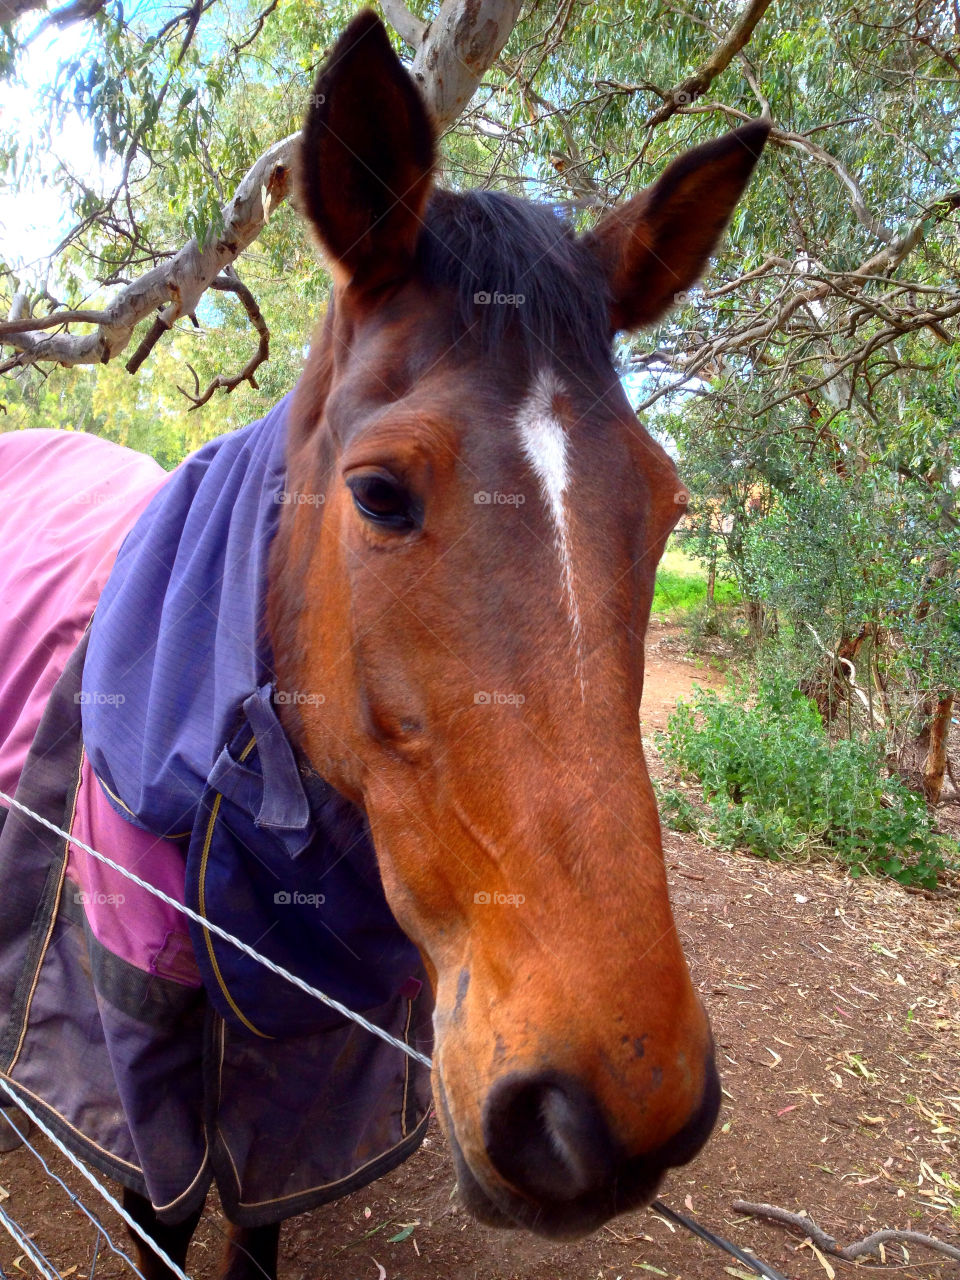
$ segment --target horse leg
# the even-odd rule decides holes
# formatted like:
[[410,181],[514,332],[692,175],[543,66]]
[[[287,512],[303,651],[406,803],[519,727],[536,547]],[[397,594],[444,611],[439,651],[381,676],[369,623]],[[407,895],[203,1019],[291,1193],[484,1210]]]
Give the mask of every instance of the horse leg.
[[[14,1105],[5,1105],[0,1108],[0,1153],[10,1152],[20,1147],[23,1142],[20,1133],[28,1135],[31,1123],[22,1111]],[[5,1120],[8,1116],[21,1132],[19,1133]]]
[[[181,1269],[185,1266],[187,1250],[191,1239],[202,1214],[202,1204],[184,1222],[171,1226],[160,1223],[150,1202],[137,1192],[124,1187],[123,1206],[129,1215],[147,1234]],[[137,1264],[145,1280],[174,1280],[173,1272],[142,1240],[131,1231],[137,1252]]]
[[280,1223],[253,1228],[230,1227],[224,1269],[220,1274],[222,1280],[276,1280],[280,1231]]

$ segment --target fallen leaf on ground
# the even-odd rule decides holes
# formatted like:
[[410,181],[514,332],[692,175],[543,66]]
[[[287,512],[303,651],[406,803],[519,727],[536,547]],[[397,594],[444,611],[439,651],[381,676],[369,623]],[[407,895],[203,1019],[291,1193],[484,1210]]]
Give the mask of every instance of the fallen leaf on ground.
[[809,1246],[825,1271],[829,1280],[835,1280],[836,1273],[834,1268],[821,1251],[810,1241]]
[[419,1221],[409,1224],[404,1224],[401,1230],[393,1236],[387,1238],[387,1243],[396,1243],[407,1239],[413,1232],[419,1224]]

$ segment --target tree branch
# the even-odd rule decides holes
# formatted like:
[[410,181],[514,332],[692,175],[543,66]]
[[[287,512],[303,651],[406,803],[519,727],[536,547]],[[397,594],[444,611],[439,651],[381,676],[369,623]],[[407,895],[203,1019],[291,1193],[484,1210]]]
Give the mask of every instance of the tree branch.
[[160,333],[169,329],[182,316],[192,313],[209,284],[257,238],[273,207],[288,196],[293,148],[298,135],[292,135],[269,148],[254,164],[238,185],[235,195],[223,212],[223,234],[202,248],[194,238],[176,254],[121,291],[104,310],[106,318],[92,334],[78,335],[65,333],[43,338],[29,333],[5,334],[2,341],[20,351],[19,365],[48,361],[68,365],[106,363],[126,348],[136,325],[158,308],[163,308],[154,328],[130,362],[137,369]]
[[234,268],[228,267],[223,274],[214,280],[210,287],[215,290],[234,292],[241,301],[253,326],[259,335],[258,348],[238,374],[233,376],[217,375],[209,384],[203,394],[199,393],[199,380],[194,370],[188,365],[194,377],[195,393],[191,394],[178,385],[178,390],[192,402],[193,410],[207,403],[218,389],[224,389],[228,394],[244,381],[248,381],[255,390],[259,389],[254,374],[255,370],[269,359],[269,329],[254,296],[248,287],[241,281]]
[[[72,2],[48,14],[38,26],[24,42],[25,47],[29,45],[44,31],[52,26],[62,30],[75,23],[87,20],[105,7],[106,0],[72,0]],[[4,0],[0,0],[0,8],[4,4]]]
[[706,61],[690,76],[668,94],[664,103],[645,123],[646,128],[651,129],[667,120],[683,106],[690,104],[703,94],[712,83],[727,67],[732,60],[748,43],[758,22],[769,6],[771,0],[749,0],[742,12],[727,34]]
[[[715,370],[722,357],[745,352],[756,361],[756,352],[777,335],[793,334],[804,310],[838,296],[861,302],[863,315],[850,326],[849,338],[863,319],[876,317],[876,309],[867,305],[864,289],[871,284],[908,287],[905,283],[890,279],[891,275],[920,244],[936,222],[942,221],[960,209],[960,191],[951,191],[934,198],[921,212],[909,230],[848,272],[828,272],[821,269],[806,275],[811,282],[791,292],[785,287],[778,296],[738,324],[684,352],[682,364],[675,356],[678,378],[655,389],[636,409],[640,413],[663,397],[679,390],[705,369]],[[944,286],[938,290],[943,302],[935,307],[902,306],[885,319],[885,327],[874,333],[856,349],[830,360],[830,367],[823,377],[805,383],[808,392],[828,384],[847,368],[857,371],[878,348],[906,333],[939,326],[960,313],[960,291]],[[796,395],[795,385],[762,404],[763,413]],[[801,326],[806,335],[816,332],[808,325]],[[821,351],[805,358],[822,359]]]
[[410,12],[401,0],[381,0],[380,6],[386,20],[394,29],[403,41],[413,49],[419,49],[425,38],[429,24]]
[[0,338],[10,335],[45,329],[71,323],[105,324],[109,322],[109,312],[102,311],[64,310],[59,312],[55,311],[43,317],[27,317],[0,322]]
[[0,23],[10,23],[15,21],[25,13],[45,8],[48,0],[0,0]]
[[521,0],[445,0],[414,56],[412,72],[419,84],[439,129],[444,130],[456,121],[472,97],[486,72],[500,55],[518,19],[522,5]]
[[[857,219],[871,234],[885,244],[893,244],[896,239],[895,234],[873,214],[867,205],[858,181],[836,157],[815,143],[811,142],[808,135],[799,134],[773,127],[768,134],[768,145],[780,146],[802,151],[832,171],[847,189],[850,195],[852,208]],[[747,112],[716,102],[683,109],[683,114],[696,114],[720,111],[738,122],[748,122],[752,117]]]
[[[135,327],[157,310],[161,311],[153,326],[125,367],[135,373],[160,339],[180,317],[194,312],[204,292],[259,235],[272,211],[289,196],[292,161],[299,133],[273,144],[251,167],[223,212],[223,234],[202,248],[194,238],[171,258],[121,290],[101,312],[96,331],[89,334],[60,333],[46,337],[38,336],[48,321],[0,332],[0,341],[19,353],[4,364],[3,369],[46,362],[68,366],[109,362],[127,347]],[[478,87],[483,75],[499,56],[519,16],[521,0],[444,0],[435,21],[424,29],[411,68],[440,130],[449,127],[459,116]],[[413,35],[413,28],[389,1],[386,9]],[[37,7],[31,0],[0,0],[0,5]]]
[[879,1252],[879,1245],[899,1242],[916,1244],[940,1252],[953,1259],[960,1260],[960,1249],[923,1233],[910,1230],[903,1231],[891,1229],[879,1230],[844,1248],[840,1247],[835,1239],[818,1227],[816,1223],[805,1214],[797,1214],[773,1205],[735,1200],[731,1205],[735,1211],[765,1218],[796,1229],[809,1238],[815,1246],[826,1252],[851,1262],[865,1255]]

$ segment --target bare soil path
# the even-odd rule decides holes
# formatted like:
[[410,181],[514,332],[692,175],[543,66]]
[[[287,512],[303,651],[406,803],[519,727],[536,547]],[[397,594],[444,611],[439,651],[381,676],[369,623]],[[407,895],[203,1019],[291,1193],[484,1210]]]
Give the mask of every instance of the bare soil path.
[[[767,1201],[807,1213],[844,1244],[881,1227],[921,1230],[960,1246],[960,915],[957,900],[908,893],[893,883],[847,879],[825,865],[783,866],[710,848],[695,838],[667,831],[665,845],[677,921],[714,1024],[726,1094],[718,1132],[697,1161],[670,1177],[662,1198],[764,1258],[792,1280],[816,1280],[853,1273],[852,1264],[821,1260],[794,1235],[731,1211],[733,1199]],[[365,1191],[286,1224],[283,1249],[282,1280],[624,1280],[631,1275],[706,1280],[746,1274],[732,1260],[648,1212],[628,1215],[582,1242],[562,1246],[478,1227],[456,1205],[451,1164],[436,1130],[418,1156]],[[88,1276],[94,1232],[27,1151],[0,1156],[0,1185],[9,1195],[1,1204],[28,1228],[65,1275]],[[653,773],[661,769],[651,736],[694,682],[720,688],[725,677],[713,666],[688,660],[678,630],[654,624],[649,637],[647,679],[642,712]],[[873,1261],[858,1268],[910,1280],[942,1280],[960,1275],[960,1265],[911,1245],[908,1259],[890,1245],[885,1268]],[[190,1274],[212,1280],[221,1240],[212,1209],[194,1247]],[[7,1277],[36,1274],[18,1248],[0,1230],[0,1268]],[[95,1276],[108,1280],[132,1274],[102,1252]]]

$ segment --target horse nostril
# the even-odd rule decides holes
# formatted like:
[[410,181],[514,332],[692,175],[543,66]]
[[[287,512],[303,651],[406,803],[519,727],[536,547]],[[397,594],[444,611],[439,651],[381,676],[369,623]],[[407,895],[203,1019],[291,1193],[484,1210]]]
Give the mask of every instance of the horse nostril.
[[608,1186],[614,1178],[619,1160],[617,1149],[598,1104],[580,1084],[559,1072],[533,1075],[511,1074],[495,1083],[484,1107],[484,1139],[489,1157],[497,1171],[522,1194],[554,1202],[572,1201]]
[[700,1151],[712,1132],[719,1113],[721,1101],[721,1085],[715,1062],[712,1055],[706,1060],[703,1092],[698,1108],[689,1118],[683,1128],[653,1154],[654,1158],[660,1161],[664,1167],[676,1167],[686,1164]]

